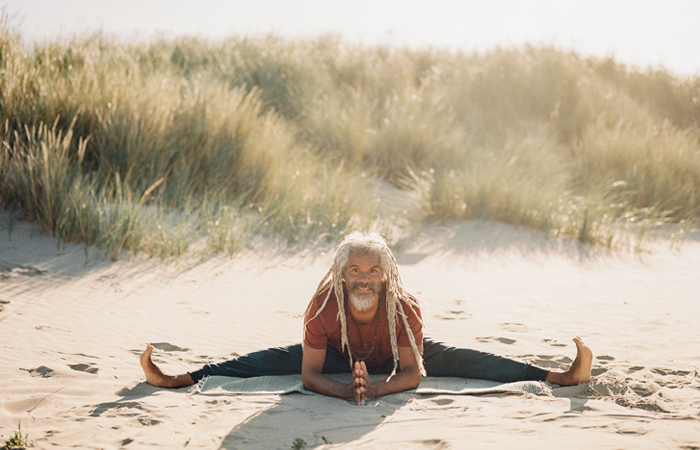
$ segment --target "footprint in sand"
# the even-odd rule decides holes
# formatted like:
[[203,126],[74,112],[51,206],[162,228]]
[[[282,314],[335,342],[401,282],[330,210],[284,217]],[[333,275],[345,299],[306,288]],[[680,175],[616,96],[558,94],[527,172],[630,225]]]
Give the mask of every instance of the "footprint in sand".
[[549,355],[535,355],[531,362],[541,367],[551,369],[555,369],[562,370],[570,365],[574,361],[567,356],[557,355],[559,356]]
[[27,369],[19,368],[22,370],[29,372],[32,377],[40,377],[47,378],[55,375],[56,374],[54,370],[48,367],[42,365],[42,366],[32,369]]
[[[161,342],[157,343],[151,343],[152,346],[162,351],[169,352],[186,352],[191,350],[188,348],[183,348],[170,344],[166,342]],[[139,351],[140,355],[141,351]]]
[[429,440],[420,441],[421,447],[429,449],[440,450],[451,448],[451,446],[449,442],[438,439],[433,439]]
[[81,363],[79,364],[68,364],[69,367],[74,370],[79,371],[95,374],[99,371],[99,368],[93,364],[92,363],[88,364]]
[[19,276],[33,276],[42,275],[46,273],[46,271],[29,266],[25,266],[5,261],[0,261],[0,280],[5,280]]
[[161,421],[154,419],[143,417],[138,419],[138,421],[141,425],[146,426],[153,426],[159,424]]
[[495,341],[500,342],[504,344],[510,345],[515,343],[517,340],[501,337],[490,336],[488,337],[477,337],[476,340],[483,343],[491,342]]
[[605,355],[598,355],[600,356],[596,356],[596,358],[599,362],[604,363],[611,362],[615,360],[615,358],[611,356]]
[[437,315],[436,317],[442,320],[466,320],[471,318],[473,315],[462,310],[455,310],[453,311],[447,311],[447,315]]
[[620,406],[633,410],[638,409],[655,412],[667,412],[658,397],[652,395],[656,388],[652,389],[640,389],[640,383],[648,380],[638,380],[620,377],[619,373],[608,372],[593,379],[589,385],[592,394],[591,398],[598,398],[615,403]]
[[553,347],[567,347],[568,345],[564,343],[561,343],[556,340],[552,339],[544,339],[541,341]]
[[503,323],[499,326],[506,331],[524,333],[530,331],[530,330],[526,325],[518,323]]

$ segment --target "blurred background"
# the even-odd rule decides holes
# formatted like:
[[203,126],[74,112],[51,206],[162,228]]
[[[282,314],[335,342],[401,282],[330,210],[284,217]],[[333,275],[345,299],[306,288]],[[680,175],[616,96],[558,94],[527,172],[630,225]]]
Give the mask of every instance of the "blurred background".
[[110,0],[0,0],[0,205],[16,219],[39,222],[43,231],[67,242],[82,242],[117,259],[124,250],[170,258],[195,249],[233,254],[257,236],[271,236],[291,244],[323,244],[340,240],[349,230],[368,229],[382,232],[395,248],[410,240],[417,226],[480,219],[530,227],[552,236],[566,236],[587,244],[641,250],[657,236],[670,237],[676,246],[700,220],[700,1],[382,1],[260,0],[256,1]]
[[195,2],[182,0],[0,0],[9,14],[17,14],[20,32],[26,45],[43,40],[98,30],[128,38],[144,38],[156,35],[196,35],[213,39],[236,35],[255,35],[273,33],[285,38],[310,37],[331,33],[351,42],[390,44],[415,48],[429,46],[469,51],[524,44],[552,45],[562,49],[572,49],[583,55],[614,57],[617,61],[642,67],[665,68],[679,75],[700,75],[700,3],[692,0],[618,0],[614,1],[592,0],[581,1],[537,0],[490,0],[486,1],[424,0],[341,1],[335,0],[257,0],[253,1],[203,0]]

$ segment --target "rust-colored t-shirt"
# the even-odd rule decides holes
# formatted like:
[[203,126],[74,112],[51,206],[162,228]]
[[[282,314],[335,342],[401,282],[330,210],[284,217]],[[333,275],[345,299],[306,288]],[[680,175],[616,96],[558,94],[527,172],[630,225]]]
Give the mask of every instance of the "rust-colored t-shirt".
[[[388,320],[386,308],[385,289],[381,290],[380,298],[378,326],[376,319],[364,325],[356,321],[350,313],[346,304],[346,312],[349,340],[354,359],[365,361],[369,369],[377,368],[392,358],[392,354]],[[323,311],[306,325],[304,344],[315,349],[326,349],[328,343],[343,353],[345,357],[349,362],[349,354],[341,348],[341,328],[338,316],[338,306],[335,293],[331,293],[328,303]],[[423,335],[423,328],[418,318],[421,313],[419,308],[414,307],[415,313],[402,301],[403,309],[407,316],[408,322],[417,344],[422,343]],[[397,346],[410,347],[410,342],[402,320],[398,319],[396,325]],[[309,319],[314,317],[328,294],[327,289],[315,299],[307,317]],[[348,296],[346,292],[345,297],[347,303]]]

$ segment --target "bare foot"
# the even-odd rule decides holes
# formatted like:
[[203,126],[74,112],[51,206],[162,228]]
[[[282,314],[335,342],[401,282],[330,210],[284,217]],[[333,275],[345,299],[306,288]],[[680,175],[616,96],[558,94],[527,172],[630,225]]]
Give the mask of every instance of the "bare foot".
[[581,338],[577,336],[573,340],[577,347],[577,355],[568,372],[571,378],[572,384],[587,383],[590,381],[593,355],[591,349],[585,345]]
[[154,349],[153,345],[148,344],[144,353],[140,357],[140,364],[145,374],[147,383],[157,387],[161,387],[174,388],[194,385],[194,381],[188,373],[174,376],[166,375],[152,362],[151,355]]
[[591,350],[583,342],[580,337],[576,336],[573,340],[577,348],[577,355],[570,367],[566,372],[549,372],[545,381],[563,386],[567,386],[576,385],[580,383],[586,383],[590,382],[593,355]]

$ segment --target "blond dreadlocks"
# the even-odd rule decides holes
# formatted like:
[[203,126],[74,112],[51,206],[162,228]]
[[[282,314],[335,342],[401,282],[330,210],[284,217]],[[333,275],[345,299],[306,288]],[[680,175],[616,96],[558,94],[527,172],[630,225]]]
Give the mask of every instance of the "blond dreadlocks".
[[[342,283],[344,273],[350,254],[369,254],[379,256],[386,286],[386,304],[394,366],[392,375],[396,373],[399,357],[396,332],[396,322],[399,317],[407,332],[412,349],[422,375],[426,376],[421,355],[410,327],[404,307],[406,306],[414,312],[420,305],[419,301],[409,294],[403,287],[395,258],[385,241],[378,233],[353,232],[346,237],[340,245],[337,251],[332,265],[319,284],[304,314],[304,334],[306,330],[306,325],[324,310],[333,291],[338,302],[338,317],[341,327],[341,347],[346,348],[350,357],[350,367],[354,364],[352,352],[349,344],[345,308],[344,290]],[[309,312],[316,298],[325,290],[329,290],[319,309],[313,317],[308,317]],[[422,319],[416,314],[422,326]]]

